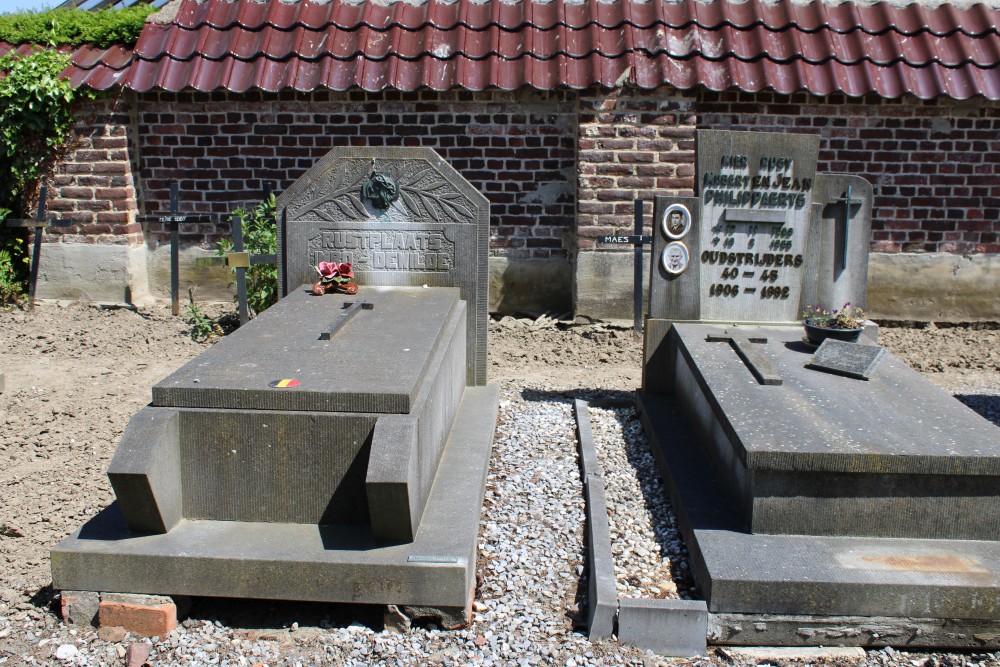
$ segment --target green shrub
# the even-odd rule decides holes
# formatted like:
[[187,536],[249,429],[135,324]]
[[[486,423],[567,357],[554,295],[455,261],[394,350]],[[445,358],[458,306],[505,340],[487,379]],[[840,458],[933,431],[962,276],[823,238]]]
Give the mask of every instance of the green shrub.
[[[24,56],[9,54],[0,59],[0,166],[0,224],[9,216],[28,217],[27,203],[34,194],[41,176],[49,169],[70,136],[73,123],[72,105],[78,99],[91,93],[74,89],[69,80],[59,76],[68,63],[68,56],[53,51],[41,50]],[[0,226],[0,249],[8,252],[17,275],[24,280],[27,256],[24,231]]]
[[[276,199],[273,194],[249,211],[243,208],[234,210],[232,216],[241,218],[245,251],[252,255],[277,254]],[[277,302],[277,265],[253,265],[246,272],[248,306],[252,318]],[[224,256],[234,251],[233,242],[227,239],[221,239],[218,244],[217,255]]]
[[150,5],[138,4],[127,8],[115,10],[111,9],[95,12],[73,9],[58,9],[42,12],[22,12],[0,15],[0,40],[13,44],[35,44],[51,46],[91,44],[104,48],[118,44],[128,47],[133,46],[137,40],[147,17],[156,10]]

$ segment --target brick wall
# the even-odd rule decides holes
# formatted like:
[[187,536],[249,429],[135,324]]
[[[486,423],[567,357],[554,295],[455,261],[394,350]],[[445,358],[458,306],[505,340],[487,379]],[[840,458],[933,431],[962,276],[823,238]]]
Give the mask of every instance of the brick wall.
[[[432,92],[405,94],[392,91],[378,94],[321,92],[313,94],[248,95],[152,94],[142,96],[138,109],[139,153],[144,213],[154,214],[168,211],[170,181],[178,180],[182,212],[227,214],[234,208],[259,201],[265,181],[280,193],[335,146],[425,146],[433,148],[491,201],[491,253],[518,258],[565,258],[572,248],[575,217],[576,104],[571,94]],[[209,244],[217,235],[229,233],[227,225],[182,228],[182,241]],[[167,231],[151,225],[148,233],[165,239]]]
[[980,100],[961,102],[949,100],[920,101],[914,98],[886,100],[873,96],[858,99],[837,95],[819,99],[802,94],[790,95],[701,92],[698,96],[699,128],[820,133],[822,138],[817,171],[850,173],[866,177],[874,186],[872,250],[891,252],[1000,253],[1000,105]]
[[652,198],[659,194],[693,195],[694,161],[695,107],[693,99],[668,92],[652,93],[630,90],[618,90],[604,93],[593,91],[581,95],[579,118],[579,159],[578,248],[585,250],[597,248],[597,236],[619,233],[631,234],[634,227],[634,199],[646,199],[646,234],[651,233]]
[[[597,235],[631,231],[633,199],[665,193],[691,195],[694,185],[694,128],[816,132],[821,134],[820,171],[862,174],[875,185],[872,249],[887,252],[1000,253],[1000,105],[980,100],[966,102],[795,95],[622,90],[549,93],[333,93],[265,95],[154,94],[89,102],[78,112],[77,138],[50,181],[49,211],[77,225],[48,231],[47,240],[137,245],[145,238],[166,239],[167,230],[136,225],[135,213],[166,213],[171,180],[180,182],[182,211],[222,214],[259,200],[265,181],[279,193],[335,145],[420,145],[433,147],[492,201],[492,254],[523,258],[564,258],[579,249],[595,249]],[[226,224],[182,228],[184,242],[209,245],[229,231]]]
[[130,106],[125,97],[90,101],[81,105],[75,115],[74,138],[65,151],[49,181],[47,210],[52,216],[74,222],[73,226],[47,228],[44,239],[49,242],[64,242],[138,245],[143,242],[142,227],[136,221],[137,208],[133,159],[135,155],[134,136],[130,130]]

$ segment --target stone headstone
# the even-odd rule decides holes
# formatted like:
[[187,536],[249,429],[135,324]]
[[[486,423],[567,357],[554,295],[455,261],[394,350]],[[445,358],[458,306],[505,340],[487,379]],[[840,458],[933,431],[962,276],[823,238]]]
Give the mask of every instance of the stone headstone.
[[[426,608],[451,624],[467,623],[475,581],[477,532],[499,396],[486,382],[487,202],[430,150],[390,151],[334,151],[279,198],[279,264],[282,298],[271,308],[154,386],[151,403],[131,420],[107,471],[117,500],[52,550],[53,585],[59,589],[364,603]],[[314,266],[322,261],[351,262],[360,292],[313,294]]]
[[819,136],[698,130],[697,180],[698,197],[656,197],[654,209],[654,268],[650,291],[649,317],[669,321],[711,321],[733,323],[784,323],[797,321],[804,307],[817,302],[838,309],[845,301],[864,307],[871,210],[871,186],[860,177],[816,174]]
[[335,148],[277,198],[279,292],[283,296],[318,279],[314,268],[320,261],[351,262],[359,286],[455,286],[469,305],[468,337],[469,385],[486,384],[489,201],[430,148]]

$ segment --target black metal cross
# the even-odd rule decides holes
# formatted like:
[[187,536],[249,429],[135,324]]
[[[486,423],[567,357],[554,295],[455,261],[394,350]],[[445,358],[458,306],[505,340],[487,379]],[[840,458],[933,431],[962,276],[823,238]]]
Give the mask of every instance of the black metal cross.
[[40,188],[37,215],[32,219],[7,219],[5,223],[7,227],[16,228],[30,228],[34,230],[34,234],[28,285],[29,293],[28,310],[32,310],[35,304],[36,289],[41,257],[41,244],[44,229],[51,226],[58,227],[65,227],[72,226],[72,222],[67,220],[45,219],[46,208],[47,186],[44,181]]
[[768,359],[752,344],[767,344],[767,338],[752,337],[742,334],[732,334],[727,331],[720,335],[709,334],[706,338],[706,342],[728,342],[760,384],[776,386],[782,384],[784,380],[773,370]]
[[183,215],[179,214],[178,184],[174,181],[170,186],[170,215],[161,216],[153,215],[139,216],[139,222],[169,224],[171,232],[171,255],[170,259],[171,275],[171,302],[172,312],[175,317],[180,314],[179,297],[179,224],[208,223],[213,222],[213,216],[205,214],[189,214]]
[[598,243],[619,244],[628,244],[634,246],[634,330],[637,335],[642,334],[642,311],[643,258],[642,247],[653,242],[653,236],[642,235],[643,223],[643,211],[644,201],[637,198],[634,202],[634,235],[606,235],[598,237]]

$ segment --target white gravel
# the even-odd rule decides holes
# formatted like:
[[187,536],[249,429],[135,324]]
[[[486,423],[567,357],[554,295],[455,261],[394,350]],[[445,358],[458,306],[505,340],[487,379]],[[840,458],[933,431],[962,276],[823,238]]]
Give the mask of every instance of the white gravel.
[[694,599],[699,597],[691,580],[688,554],[678,531],[676,518],[640,421],[634,407],[608,409],[591,406],[589,413],[599,462],[604,475],[617,589],[620,597],[645,598]]

